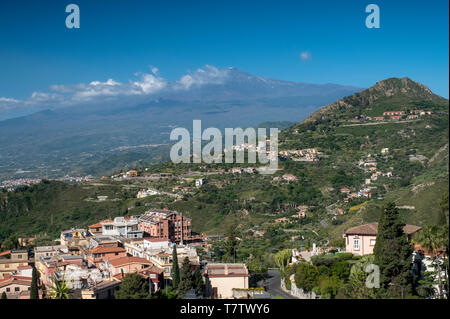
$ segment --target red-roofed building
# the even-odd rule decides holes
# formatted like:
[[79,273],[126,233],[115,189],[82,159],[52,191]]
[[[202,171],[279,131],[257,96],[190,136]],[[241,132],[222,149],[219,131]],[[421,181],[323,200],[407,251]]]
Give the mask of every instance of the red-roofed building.
[[[343,236],[346,241],[346,252],[352,253],[356,255],[366,255],[373,254],[373,250],[376,242],[376,238],[378,229],[378,222],[373,223],[365,224],[358,226],[352,227],[346,230]],[[411,235],[423,228],[413,225],[404,225],[403,230],[408,239],[410,239]]]
[[31,283],[32,278],[30,277],[18,276],[6,274],[2,280],[0,280],[0,295],[4,292],[6,293],[8,299],[29,299],[29,294]]
[[102,263],[110,259],[112,259],[126,256],[126,251],[123,247],[113,246],[100,246],[89,250],[87,255],[87,259],[90,265],[92,265],[96,266],[100,263]]
[[214,298],[226,299],[233,298],[233,289],[249,289],[249,272],[245,264],[219,263],[221,264],[208,264],[203,272],[203,276],[206,278],[205,292],[207,296]]
[[164,288],[164,270],[160,268],[155,266],[151,266],[140,271],[138,273],[146,279],[150,279],[152,283],[151,291],[154,292],[158,291],[159,289]]
[[130,256],[123,257],[107,260],[104,264],[106,268],[112,276],[120,275],[123,274],[138,272],[154,265],[146,259],[138,257]]
[[100,223],[104,223],[113,222],[112,220],[108,219],[101,221],[95,224],[88,226],[88,229],[90,233],[94,235],[98,235],[102,234],[102,224]]
[[2,279],[4,275],[9,274],[14,274],[17,270],[18,267],[22,266],[26,266],[29,264],[28,251],[26,250],[10,250],[0,254],[0,279]]

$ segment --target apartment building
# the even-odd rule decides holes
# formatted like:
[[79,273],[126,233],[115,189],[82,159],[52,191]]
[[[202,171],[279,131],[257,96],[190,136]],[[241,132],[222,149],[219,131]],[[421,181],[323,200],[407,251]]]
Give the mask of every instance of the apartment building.
[[143,238],[143,233],[139,226],[139,222],[137,218],[131,217],[117,217],[112,221],[101,222],[102,228],[102,235],[111,236],[130,238]]
[[142,230],[150,235],[150,237],[168,240],[172,242],[180,243],[184,241],[189,241],[193,239],[191,228],[191,219],[184,217],[179,213],[175,211],[163,210],[150,210],[139,218],[139,225]]
[[3,279],[5,275],[11,275],[17,272],[18,268],[22,266],[28,266],[30,261],[28,255],[28,250],[10,250],[5,252],[0,253],[0,279]]

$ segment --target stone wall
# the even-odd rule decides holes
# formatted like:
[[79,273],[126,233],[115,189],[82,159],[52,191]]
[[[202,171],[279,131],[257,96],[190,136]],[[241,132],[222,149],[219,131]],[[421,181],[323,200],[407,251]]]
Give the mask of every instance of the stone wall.
[[318,299],[321,297],[313,292],[309,293],[303,291],[303,289],[297,287],[295,283],[294,275],[293,274],[290,278],[291,282],[291,291],[286,288],[285,280],[283,278],[281,281],[281,289],[287,293],[299,299]]

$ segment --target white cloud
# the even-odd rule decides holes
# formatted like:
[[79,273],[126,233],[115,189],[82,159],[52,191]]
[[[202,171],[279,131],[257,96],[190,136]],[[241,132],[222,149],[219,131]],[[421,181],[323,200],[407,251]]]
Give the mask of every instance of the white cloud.
[[58,85],[51,86],[51,89],[58,92],[66,93],[70,93],[73,95],[66,97],[74,102],[81,101],[88,101],[98,97],[113,97],[137,95],[153,94],[165,88],[167,81],[163,78],[154,76],[153,74],[140,74],[140,79],[133,81],[129,81],[129,83],[123,83],[110,79],[106,80],[105,82],[99,81],[93,81],[88,84],[68,85],[70,86]]
[[312,59],[311,53],[309,51],[305,51],[300,53],[300,57],[302,60],[303,61],[308,61]]
[[137,81],[133,83],[134,87],[140,89],[140,91],[144,94],[150,94],[155,93],[165,88],[167,84],[167,82],[164,78],[158,77],[153,76],[155,75],[147,74],[142,74],[141,81]]
[[21,101],[16,99],[10,98],[0,97],[0,103],[17,103]]
[[224,82],[229,75],[230,69],[219,69],[213,66],[209,65],[205,65],[204,69],[200,68],[196,70],[196,71],[186,75],[182,76],[179,81],[175,84],[175,88],[180,89],[180,88],[184,89],[188,89],[193,86],[199,86],[207,84],[220,84]]
[[156,67],[152,66],[150,68],[151,70],[154,75],[158,75],[157,74],[159,71],[160,70]]
[[101,102],[106,99],[110,100],[124,98],[134,96],[140,96],[153,95],[162,92],[167,92],[180,90],[184,90],[209,84],[221,84],[227,79],[230,73],[230,69],[219,69],[211,65],[207,65],[192,72],[188,72],[177,81],[171,83],[159,75],[159,68],[150,65],[151,73],[135,73],[136,78],[127,82],[121,82],[110,78],[105,81],[95,80],[87,83],[71,84],[54,84],[49,87],[50,92],[33,92],[30,97],[23,99],[17,99],[6,97],[0,97],[0,112],[5,113],[24,110],[30,111],[38,109],[48,108],[52,109],[65,106],[77,105],[82,102]]

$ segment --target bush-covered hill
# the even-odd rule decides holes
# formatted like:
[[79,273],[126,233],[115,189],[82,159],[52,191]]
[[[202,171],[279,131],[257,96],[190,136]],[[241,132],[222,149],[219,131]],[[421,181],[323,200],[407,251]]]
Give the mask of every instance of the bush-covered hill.
[[[177,165],[170,162],[151,166],[140,173],[171,172],[175,177],[162,181],[143,181],[138,179],[125,182],[105,181],[72,185],[55,182],[48,182],[7,193],[0,193],[0,240],[14,233],[25,236],[45,231],[55,235],[63,228],[87,225],[104,218],[127,214],[140,214],[150,205],[173,208],[192,218],[194,231],[223,235],[228,227],[233,226],[245,238],[260,240],[274,247],[283,247],[309,245],[313,242],[323,243],[340,238],[347,227],[378,220],[379,209],[386,201],[395,201],[401,208],[404,222],[420,225],[436,223],[440,199],[448,186],[448,101],[435,95],[421,84],[405,78],[380,81],[374,87],[336,102],[322,109],[303,122],[286,128],[279,135],[279,150],[297,150],[313,148],[323,153],[317,162],[300,162],[288,157],[279,160],[279,171],[272,176],[253,174],[230,174],[228,170],[234,165],[225,164]],[[382,116],[383,112],[401,110],[406,114],[417,109],[432,112],[412,119],[374,121],[369,118]],[[162,195],[139,200],[135,198],[137,190],[150,187],[169,193],[182,192],[184,199],[176,201],[171,197]],[[371,186],[371,198],[361,197],[345,201],[341,188],[347,188],[353,193]],[[291,219],[298,205],[308,206],[307,218]],[[204,178],[205,184],[200,188],[194,187],[190,171],[199,171],[198,176]],[[283,181],[282,174],[295,174],[296,181]],[[109,200],[103,202],[95,201],[97,195],[107,195]],[[363,165],[367,162],[377,162],[373,171]],[[286,216],[286,222],[274,222]],[[224,173],[213,173],[224,168]],[[375,178],[371,179],[376,172],[381,173]]]

